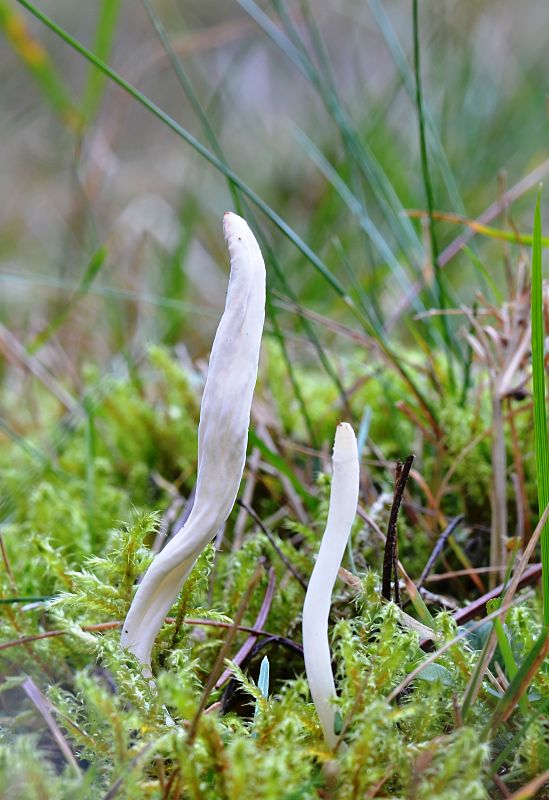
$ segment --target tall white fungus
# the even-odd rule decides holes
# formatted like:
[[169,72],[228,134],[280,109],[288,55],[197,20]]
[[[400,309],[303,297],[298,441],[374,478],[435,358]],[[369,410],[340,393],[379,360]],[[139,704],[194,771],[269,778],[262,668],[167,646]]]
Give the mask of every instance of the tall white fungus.
[[231,268],[225,308],[212,347],[207,378],[202,399],[198,432],[198,470],[194,506],[185,524],[153,561],[138,588],[122,629],[121,645],[136,655],[145,667],[144,673],[150,675],[151,650],[158,632],[200,553],[227,519],[234,504],[244,469],[252,399],[257,376],[260,345],[265,315],[265,265],[257,242],[245,220],[232,213],[225,213],[223,223],[224,233],[230,256]]
[[331,595],[356,513],[359,488],[359,464],[356,438],[351,426],[345,422],[337,426],[332,460],[333,470],[328,517],[326,527],[304,601],[302,629],[305,665],[310,691],[328,744],[333,748],[338,740],[334,730],[335,708],[333,701],[336,696],[328,637],[328,621],[331,603]]

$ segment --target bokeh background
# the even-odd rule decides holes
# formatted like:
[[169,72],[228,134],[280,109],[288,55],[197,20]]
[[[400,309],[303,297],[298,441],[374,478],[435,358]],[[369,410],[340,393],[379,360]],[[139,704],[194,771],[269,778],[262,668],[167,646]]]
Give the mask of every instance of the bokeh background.
[[[419,221],[408,222],[403,210],[427,208],[419,151],[411,4],[378,0],[252,3],[205,0],[152,0],[148,3],[49,0],[41,9],[86,46],[101,54],[119,73],[210,149],[213,135],[229,166],[314,250],[348,292],[352,291],[380,327],[408,336],[401,312],[410,308],[410,281],[429,282],[429,242]],[[44,345],[42,356],[66,381],[86,358],[107,368],[116,353],[137,354],[149,342],[184,343],[192,357],[207,354],[223,302],[228,266],[221,233],[221,213],[236,206],[224,176],[175,134],[12,0],[1,0],[0,13],[3,35],[0,51],[0,312],[3,322],[28,345],[70,304],[70,313]],[[549,61],[543,19],[548,17],[543,3],[442,1],[420,3],[420,52],[430,169],[435,209],[475,217],[519,181],[544,175],[548,153],[546,96]],[[286,236],[259,211],[257,219],[277,259],[283,282],[268,257],[269,281],[281,328],[296,359],[315,358],[311,347],[286,299],[290,290],[301,306],[336,319],[353,320],[345,303]],[[470,302],[479,286],[478,265],[461,253],[445,269],[447,287],[454,300]],[[497,284],[505,279],[505,246],[482,239],[475,252]],[[530,231],[536,188],[530,188],[511,206],[512,221],[499,216],[494,224]],[[440,251],[465,230],[460,224],[439,222],[435,227]],[[74,295],[100,247],[107,251],[104,260],[80,297]],[[339,357],[332,335],[317,325],[317,331],[333,360]],[[438,299],[423,289],[420,307],[435,307]],[[312,65],[312,73],[300,62],[301,52]],[[196,111],[199,103],[210,132]]]

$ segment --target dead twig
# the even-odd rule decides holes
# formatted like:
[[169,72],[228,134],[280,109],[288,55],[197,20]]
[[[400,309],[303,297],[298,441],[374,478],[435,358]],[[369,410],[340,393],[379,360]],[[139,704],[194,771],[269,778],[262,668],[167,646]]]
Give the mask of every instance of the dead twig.
[[397,522],[400,508],[405,488],[415,455],[410,455],[403,464],[398,461],[396,469],[394,497],[391,509],[386,539],[382,581],[382,597],[389,601],[391,600],[391,584],[394,580],[394,593],[395,603],[400,607],[401,603],[398,576],[398,547]]
[[[54,630],[23,637],[0,644],[0,650],[3,650],[48,638],[52,638],[60,636],[70,635],[74,632],[67,630]],[[229,629],[233,628],[233,623],[214,620],[189,618],[182,621],[184,624],[195,626],[208,626]],[[87,626],[82,626],[81,630],[87,632],[100,632],[114,629],[122,625],[122,621],[119,620]],[[249,633],[255,636],[269,637],[276,635],[271,632],[247,626],[238,625],[236,630]],[[172,623],[176,621],[174,617],[168,617],[165,622]]]

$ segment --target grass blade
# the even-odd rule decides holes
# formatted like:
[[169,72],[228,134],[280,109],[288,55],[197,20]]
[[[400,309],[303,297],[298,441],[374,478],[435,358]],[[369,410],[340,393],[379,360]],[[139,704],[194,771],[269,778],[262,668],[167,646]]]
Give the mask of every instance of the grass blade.
[[[430,175],[426,139],[420,57],[418,0],[413,0],[413,33],[414,55],[414,67],[416,87],[416,104],[418,116],[421,165],[429,217],[429,230],[433,265],[439,305],[443,312],[448,306],[447,299],[439,264],[439,250],[435,230],[433,213],[435,209],[433,188]],[[448,375],[451,389],[455,389],[455,379],[453,367],[452,348],[452,342],[446,315],[442,314],[440,318],[441,331],[445,342],[447,354]]]
[[[384,38],[400,76],[405,90],[411,101],[415,103],[415,85],[414,76],[403,48],[393,27],[386,9],[380,0],[369,0],[369,5],[378,26]],[[433,118],[424,102],[423,109],[427,132],[432,151],[436,159],[437,166],[443,179],[451,204],[461,213],[465,213],[463,202],[443,145]]]
[[302,130],[297,130],[296,134],[298,142],[326,179],[332,186],[350,211],[357,219],[361,228],[365,232],[377,251],[382,260],[388,264],[406,296],[410,299],[408,301],[416,312],[423,311],[425,307],[418,296],[414,293],[411,282],[400,262],[371,218],[362,202],[351,190],[335,169],[307,135]]
[[[501,619],[498,618],[494,620],[494,629],[496,633],[499,648],[504,662],[507,675],[511,680],[516,676],[518,669],[511,646]],[[519,698],[519,703],[522,713],[526,715],[528,712],[528,702],[524,694]],[[499,607],[499,601],[496,601],[495,608]],[[486,607],[490,608],[490,604]]]
[[[177,78],[201,125],[205,136],[212,151],[228,170],[228,162],[207,114],[202,106],[181,60],[175,51],[162,22],[149,0],[143,0],[143,4],[159,38]],[[252,210],[234,183],[227,177],[228,188],[236,210],[242,216],[247,217],[266,257],[268,265],[273,268],[289,296],[296,299],[284,278],[284,274]],[[312,443],[316,447],[316,437],[303,398],[299,384],[285,345],[276,316],[276,309],[268,298],[266,311],[273,328],[274,334],[279,342],[292,387]],[[314,347],[325,370],[336,386],[341,396],[345,400],[345,392],[335,370],[329,361],[311,326],[305,321],[301,320],[305,332]]]
[[[534,414],[534,430],[539,510],[545,509],[549,502],[549,449],[545,387],[544,342],[545,335],[543,309],[541,213],[539,192],[534,217],[532,261],[531,319],[532,323],[532,359]],[[544,625],[549,627],[549,527],[546,523],[541,534],[542,576]]]
[[318,500],[312,495],[309,492],[283,458],[279,454],[272,450],[254,429],[250,427],[249,434],[249,442],[251,447],[258,447],[266,461],[276,468],[280,474],[285,476],[290,482],[297,493],[300,496],[308,510],[312,511],[315,510],[318,504]]
[[491,776],[495,775],[506,761],[510,754],[514,752],[530,726],[540,715],[549,711],[549,703],[546,703],[544,707],[542,706],[533,711],[530,715],[514,734],[504,748],[499,754],[491,766],[489,772]]
[[[356,166],[374,193],[381,212],[389,225],[403,252],[407,253],[411,264],[417,269],[421,269],[423,258],[421,244],[413,227],[403,214],[403,207],[393,186],[370,148],[354,129],[342,104],[330,85],[317,70],[302,47],[298,49],[294,43],[296,36],[286,35],[257,4],[254,0],[236,0],[239,4],[312,85],[317,92],[339,132],[351,170]],[[281,14],[281,4],[278,1],[276,6]],[[283,20],[287,19],[287,15],[280,15]]]
[[[114,36],[122,0],[102,0],[96,31],[94,43],[94,51],[101,60],[106,61],[110,58]],[[94,68],[90,67],[84,94],[83,107],[83,112],[88,125],[92,122],[99,109],[105,85],[106,76]]]

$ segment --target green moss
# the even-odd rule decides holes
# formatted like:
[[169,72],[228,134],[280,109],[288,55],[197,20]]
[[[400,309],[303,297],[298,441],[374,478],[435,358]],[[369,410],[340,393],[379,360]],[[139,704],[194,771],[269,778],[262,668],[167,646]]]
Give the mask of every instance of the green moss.
[[[0,632],[3,642],[55,630],[55,636],[0,650],[2,675],[31,677],[52,703],[54,717],[79,764],[80,778],[66,762],[35,706],[11,678],[2,683],[4,706],[0,736],[0,783],[11,800],[103,797],[114,785],[119,798],[258,799],[382,796],[394,798],[488,798],[490,749],[479,737],[495,702],[491,685],[485,684],[465,726],[455,714],[478,656],[468,643],[456,643],[423,670],[397,701],[387,697],[425,658],[417,634],[401,626],[396,606],[379,601],[379,576],[366,568],[379,555],[358,518],[352,539],[363,586],[358,594],[339,582],[334,593],[330,634],[345,744],[334,757],[325,744],[305,679],[302,656],[275,641],[242,668],[232,667],[242,689],[235,705],[222,715],[214,704],[222,698],[222,690],[212,690],[191,743],[188,733],[227,630],[214,624],[231,621],[260,561],[275,568],[276,588],[264,629],[299,642],[303,590],[279,557],[280,550],[306,580],[310,574],[326,519],[330,479],[320,474],[313,488],[318,500],[316,513],[305,525],[286,516],[272,527],[274,545],[261,531],[250,530],[239,549],[231,552],[232,519],[228,522],[221,553],[212,545],[203,552],[152,651],[157,688],[144,679],[136,659],[120,649],[118,624],[128,611],[136,581],[151,560],[150,545],[171,499],[170,482],[184,491],[192,485],[195,467],[197,402],[189,379],[165,351],[153,350],[138,376],[104,380],[89,372],[87,393],[94,401],[92,416],[62,427],[52,418],[52,441],[38,443],[52,458],[38,461],[15,442],[4,442],[0,481],[8,499],[2,533],[13,575],[0,573],[0,600],[18,595],[55,595],[53,601],[2,606]],[[516,781],[539,774],[548,758],[546,721],[532,722],[506,763]],[[523,657],[539,632],[539,604],[532,602],[511,611],[507,627],[517,660]],[[414,573],[422,566],[431,544],[422,527],[400,522],[401,556]],[[455,415],[448,406],[440,418],[448,420],[447,463],[471,437],[479,423],[467,412]],[[273,514],[282,490],[274,474],[258,489],[257,506]],[[245,612],[243,623],[253,626],[269,582],[266,569]],[[260,658],[267,652],[272,669],[268,699],[256,687]],[[441,645],[457,633],[450,614],[435,618]],[[547,676],[541,671],[529,687],[533,705],[547,692]],[[310,408],[315,423],[332,425],[331,415],[320,412],[331,390]],[[372,372],[370,401],[390,385],[387,378]],[[376,409],[370,435],[391,437]],[[296,410],[288,407],[287,426],[300,430]],[[483,456],[476,452],[466,469],[479,471]],[[210,619],[212,626],[187,625],[187,618]],[[378,474],[390,498],[391,481],[386,472]],[[232,657],[248,635],[239,633],[230,653]],[[387,509],[373,512],[384,529]],[[424,467],[432,470],[431,454],[425,450]],[[310,377],[312,394],[322,380]]]

